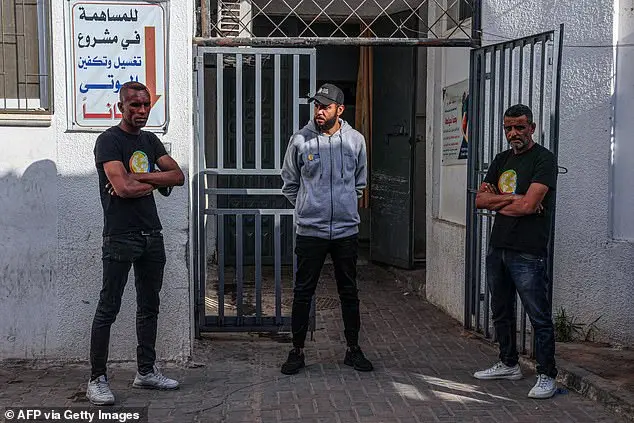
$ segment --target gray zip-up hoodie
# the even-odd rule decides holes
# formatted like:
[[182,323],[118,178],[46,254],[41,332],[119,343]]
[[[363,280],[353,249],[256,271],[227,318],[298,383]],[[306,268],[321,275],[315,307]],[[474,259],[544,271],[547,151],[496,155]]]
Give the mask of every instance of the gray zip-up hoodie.
[[284,182],[282,192],[295,207],[295,212],[298,235],[330,239],[344,238],[358,233],[360,218],[358,212],[358,199],[366,186],[367,170],[365,138],[345,121],[340,119],[341,129],[331,136],[321,134],[312,120],[302,129],[291,137],[280,174]]

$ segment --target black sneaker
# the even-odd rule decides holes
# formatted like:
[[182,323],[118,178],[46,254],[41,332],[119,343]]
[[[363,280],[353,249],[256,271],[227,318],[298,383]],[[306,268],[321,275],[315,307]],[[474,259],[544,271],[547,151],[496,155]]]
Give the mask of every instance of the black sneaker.
[[287,361],[281,366],[281,373],[286,375],[290,375],[297,374],[301,368],[305,367],[304,354],[299,352],[300,350],[297,348],[293,348],[289,353]]
[[344,364],[352,367],[356,370],[361,371],[372,371],[373,367],[372,363],[366,358],[360,348],[361,347],[355,346],[357,347],[352,347],[346,351],[346,355],[344,360]]

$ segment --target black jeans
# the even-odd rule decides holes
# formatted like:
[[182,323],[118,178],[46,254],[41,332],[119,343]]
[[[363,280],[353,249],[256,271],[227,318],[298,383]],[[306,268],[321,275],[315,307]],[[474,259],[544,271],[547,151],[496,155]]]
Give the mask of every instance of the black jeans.
[[103,237],[103,283],[97,308],[92,325],[90,355],[92,369],[91,380],[105,374],[109,349],[110,331],[120,309],[122,297],[130,269],[134,266],[137,306],[136,314],[137,350],[137,361],[138,369],[141,374],[152,372],[155,361],[155,344],[157,332],[157,321],[159,310],[159,294],[162,286],[164,267],[166,259],[162,234],[157,231],[146,233],[133,233]]
[[549,300],[549,290],[550,282],[547,274],[545,258],[507,249],[490,248],[487,255],[486,266],[488,284],[491,295],[491,311],[496,333],[500,348],[500,360],[509,367],[518,364],[518,354],[516,344],[516,292],[518,293],[533,327],[536,344],[537,373],[546,375],[554,378],[557,374],[555,363],[555,343],[551,304]]
[[338,292],[340,297],[345,337],[349,347],[358,345],[360,322],[358,291],[356,282],[358,247],[357,235],[340,239],[331,240],[297,235],[296,241],[297,269],[294,291],[294,298],[292,310],[292,323],[293,345],[299,348],[304,348],[309,322],[311,300],[315,292],[319,278],[326,256],[330,253],[334,266]]

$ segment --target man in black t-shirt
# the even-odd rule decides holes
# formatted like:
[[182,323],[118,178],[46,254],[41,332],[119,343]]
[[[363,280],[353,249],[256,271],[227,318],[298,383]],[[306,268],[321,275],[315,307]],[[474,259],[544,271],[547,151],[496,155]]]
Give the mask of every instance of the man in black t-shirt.
[[100,196],[104,214],[103,245],[103,284],[92,326],[90,351],[91,373],[86,396],[95,405],[114,405],[114,396],[110,390],[106,372],[111,327],[120,309],[122,296],[132,265],[134,269],[137,298],[136,329],[138,342],[137,351],[138,372],[133,383],[134,387],[156,389],[178,389],[178,382],[164,376],[155,365],[155,346],[160,293],[166,257],[160,223],[153,194],[154,189],[184,185],[184,175],[177,163],[170,157],[156,135],[141,130],[146,124],[151,108],[151,95],[143,83],[129,82],[121,86],[119,108],[123,116],[119,125],[109,128],[97,138],[94,152],[99,181]]
[[522,378],[516,345],[516,321],[515,300],[517,291],[533,326],[536,343],[537,382],[527,395],[532,398],[551,398],[556,392],[555,342],[546,261],[556,189],[557,165],[555,156],[547,149],[533,141],[532,136],[535,130],[532,111],[526,106],[519,104],[509,108],[504,115],[504,131],[511,148],[497,155],[491,164],[476,197],[477,208],[495,211],[496,215],[491,235],[486,264],[487,283],[491,294],[491,312],[500,349],[500,361],[489,369],[476,372],[473,376],[479,379],[507,379],[516,380]]

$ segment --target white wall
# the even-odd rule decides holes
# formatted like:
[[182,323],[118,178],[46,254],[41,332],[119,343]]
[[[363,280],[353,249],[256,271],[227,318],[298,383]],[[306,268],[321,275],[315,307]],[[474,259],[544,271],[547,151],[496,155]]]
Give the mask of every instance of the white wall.
[[[103,221],[93,151],[96,134],[66,132],[66,92],[64,24],[65,2],[52,2],[54,95],[55,112],[49,127],[31,128],[0,126],[0,143],[3,153],[0,166],[0,240],[0,358],[88,359],[91,322],[95,311],[101,284],[101,234]],[[158,196],[157,203],[164,228],[167,257],[167,263],[161,299],[157,353],[161,359],[187,358],[191,352],[190,320],[191,316],[190,291],[187,263],[188,219],[188,190],[186,186],[175,189],[169,199]],[[161,141],[171,143],[173,156],[187,172],[192,131],[192,70],[191,45],[193,14],[193,1],[170,2],[170,129]],[[131,278],[125,292],[120,315],[113,327],[110,359],[136,359],[136,349],[134,284]]]
[[634,144],[631,137],[634,132],[634,121],[631,117],[634,106],[634,79],[631,75],[634,68],[634,50],[631,46],[634,42],[634,0],[620,0],[620,13],[619,13],[617,41],[620,46],[616,52],[615,105],[615,131],[613,155],[612,213],[612,234],[614,238],[634,242],[634,220],[631,215],[634,208],[634,197],[631,193],[631,182],[634,177]]
[[[427,221],[426,294],[429,301],[440,307],[453,317],[462,321],[464,310],[464,277],[466,188],[467,169],[466,164],[441,166],[442,148],[442,132],[443,88],[469,78],[469,48],[428,48],[427,103],[427,163],[431,164],[427,169]],[[429,23],[435,21],[442,12],[436,4],[430,4]]]

